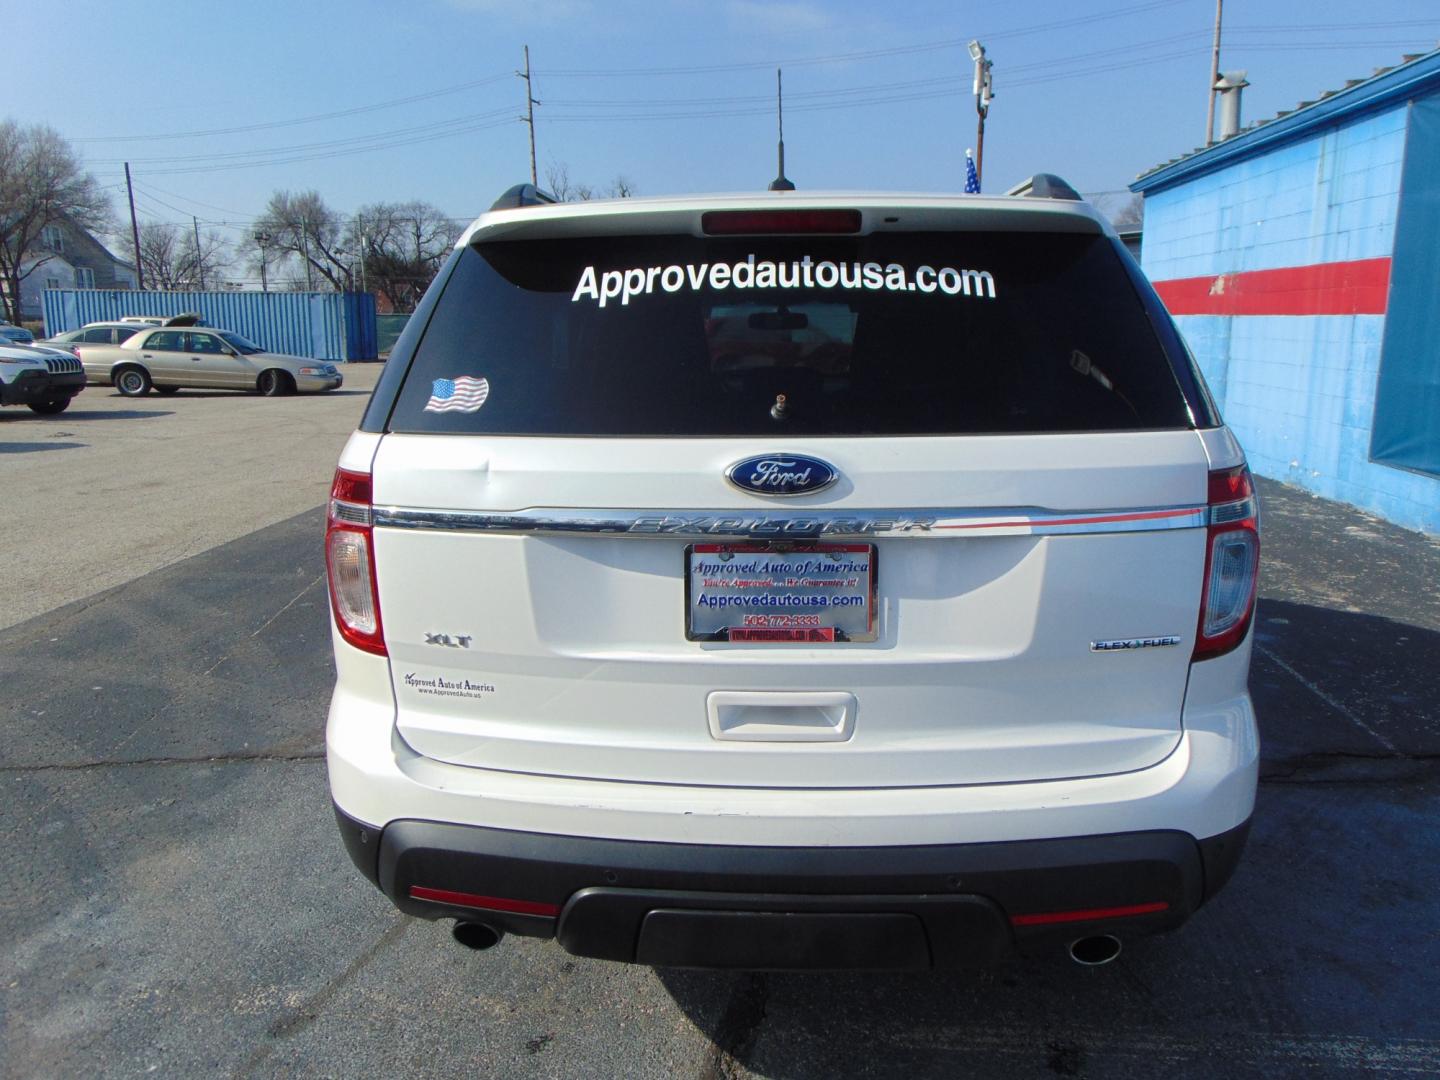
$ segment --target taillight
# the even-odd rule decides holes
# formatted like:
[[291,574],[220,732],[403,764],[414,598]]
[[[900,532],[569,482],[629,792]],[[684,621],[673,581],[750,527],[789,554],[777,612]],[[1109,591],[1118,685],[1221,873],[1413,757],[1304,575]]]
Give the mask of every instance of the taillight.
[[1192,660],[1215,658],[1234,649],[1244,638],[1254,613],[1258,575],[1259,541],[1257,501],[1248,467],[1243,466],[1209,473],[1207,550],[1196,641]]
[[372,492],[370,475],[339,469],[335,475],[327,513],[326,560],[333,615],[342,637],[357,648],[379,655],[387,655],[376,584],[371,517]]

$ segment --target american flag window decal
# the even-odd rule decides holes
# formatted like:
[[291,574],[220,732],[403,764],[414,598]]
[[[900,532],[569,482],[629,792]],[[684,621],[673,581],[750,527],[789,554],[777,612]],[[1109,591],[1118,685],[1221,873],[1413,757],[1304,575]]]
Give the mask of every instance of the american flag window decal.
[[453,379],[441,378],[433,380],[432,392],[423,410],[431,412],[476,412],[484,405],[489,393],[489,383],[485,377],[460,376]]

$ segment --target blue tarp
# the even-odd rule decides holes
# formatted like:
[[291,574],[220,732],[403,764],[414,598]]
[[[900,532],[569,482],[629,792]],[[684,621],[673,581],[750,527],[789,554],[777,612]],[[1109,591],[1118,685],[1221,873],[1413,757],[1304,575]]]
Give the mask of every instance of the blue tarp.
[[1440,97],[1432,96],[1411,104],[1387,312],[1371,442],[1371,457],[1375,461],[1440,477],[1440,257]]

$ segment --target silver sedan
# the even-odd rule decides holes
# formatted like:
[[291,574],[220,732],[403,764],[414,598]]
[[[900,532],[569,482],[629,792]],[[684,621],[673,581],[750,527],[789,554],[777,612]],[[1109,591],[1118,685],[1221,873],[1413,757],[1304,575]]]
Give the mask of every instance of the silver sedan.
[[314,359],[267,352],[235,332],[212,328],[155,327],[142,329],[120,345],[77,345],[89,384],[115,386],[123,396],[142,396],[152,389],[168,395],[183,387],[256,391],[267,396],[281,396],[297,392],[331,391],[343,384],[343,376],[334,364]]

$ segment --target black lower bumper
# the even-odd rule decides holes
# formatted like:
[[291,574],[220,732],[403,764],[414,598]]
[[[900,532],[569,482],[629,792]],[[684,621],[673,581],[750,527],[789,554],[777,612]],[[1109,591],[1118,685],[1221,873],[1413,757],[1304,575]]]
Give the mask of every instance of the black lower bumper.
[[68,399],[81,392],[86,386],[84,372],[55,374],[32,368],[21,373],[9,383],[0,383],[0,404],[6,405],[21,404],[37,404]]
[[1249,823],[1201,842],[1179,831],[1155,831],[1048,840],[874,848],[776,848],[640,842],[537,834],[414,820],[395,821],[378,832],[336,810],[342,834],[354,862],[402,911],[425,918],[454,918],[524,935],[556,938],[575,955],[658,965],[768,969],[841,968],[946,968],[992,964],[1018,951],[1038,951],[1091,934],[1151,934],[1178,926],[1228,879],[1242,850]]

